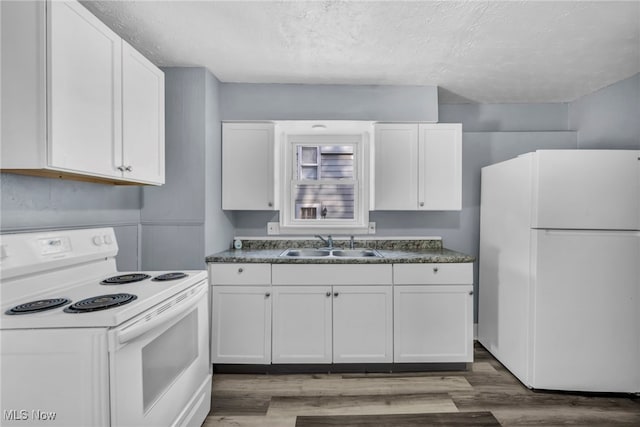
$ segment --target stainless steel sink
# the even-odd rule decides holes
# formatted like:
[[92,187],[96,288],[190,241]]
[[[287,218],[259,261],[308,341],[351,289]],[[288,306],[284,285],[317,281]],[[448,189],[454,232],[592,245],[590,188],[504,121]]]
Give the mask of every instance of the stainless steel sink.
[[310,258],[325,258],[329,257],[352,258],[358,258],[383,257],[376,250],[370,249],[324,249],[302,248],[289,248],[280,254],[281,257]]
[[307,258],[316,257],[327,257],[331,255],[331,251],[329,250],[318,249],[296,248],[291,248],[284,251],[280,256],[285,257],[303,257]]
[[369,257],[382,257],[377,251],[370,249],[337,249],[332,251],[332,255],[338,257],[352,257],[356,258]]

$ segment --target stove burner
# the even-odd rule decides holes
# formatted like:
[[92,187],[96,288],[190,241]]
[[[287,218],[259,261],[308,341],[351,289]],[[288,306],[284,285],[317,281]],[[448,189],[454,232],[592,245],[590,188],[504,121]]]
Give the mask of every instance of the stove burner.
[[144,280],[150,277],[149,275],[140,273],[130,273],[132,274],[127,274],[115,276],[106,279],[99,283],[105,285],[116,285],[132,283]]
[[180,272],[170,272],[172,273],[168,273],[157,276],[152,279],[152,281],[169,281],[174,280],[181,279],[188,276],[186,273]]
[[69,299],[63,298],[55,298],[53,299],[46,299],[34,301],[18,305],[5,312],[5,314],[11,315],[26,314],[34,313],[47,310],[53,309],[67,304],[71,302]]
[[75,303],[64,309],[65,312],[70,313],[78,313],[89,312],[108,309],[129,303],[137,299],[137,296],[131,294],[121,293],[119,294],[112,294],[97,296],[85,299]]

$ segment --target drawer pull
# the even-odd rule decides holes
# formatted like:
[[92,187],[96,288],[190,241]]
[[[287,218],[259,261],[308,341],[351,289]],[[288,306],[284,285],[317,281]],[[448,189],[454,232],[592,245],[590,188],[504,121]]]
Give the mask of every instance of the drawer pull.
[[242,268],[238,268],[238,272],[239,274],[243,273],[244,269]]
[[330,297],[331,296],[331,292],[326,292],[326,297]]
[[337,293],[336,291],[334,294],[334,298],[335,296],[337,298],[339,295],[338,291]]
[[433,270],[434,273],[438,273],[439,269],[438,267],[434,267]]
[[265,297],[268,298],[270,297],[270,293],[268,291],[266,294],[265,292]]

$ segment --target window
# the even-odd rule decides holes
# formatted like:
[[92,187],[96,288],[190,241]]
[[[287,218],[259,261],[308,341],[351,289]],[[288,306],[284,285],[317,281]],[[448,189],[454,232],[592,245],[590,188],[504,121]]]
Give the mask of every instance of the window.
[[[283,125],[281,150],[283,150],[283,192],[280,227],[283,232],[301,232],[308,233],[316,229],[325,232],[366,232],[368,228],[368,148],[371,123],[349,122],[353,128],[337,130],[332,128],[312,133],[308,129],[288,129]],[[342,123],[343,127],[348,123]]]

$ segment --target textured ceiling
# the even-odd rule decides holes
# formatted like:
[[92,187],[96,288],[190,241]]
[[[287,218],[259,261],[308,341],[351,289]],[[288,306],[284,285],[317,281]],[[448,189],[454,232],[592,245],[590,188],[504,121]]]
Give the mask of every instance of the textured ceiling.
[[490,103],[513,102],[567,102],[640,72],[640,1],[256,1],[82,1],[87,7],[118,33],[157,64],[163,66],[205,66],[223,82],[336,84],[436,85],[440,87],[440,102],[471,102]]

